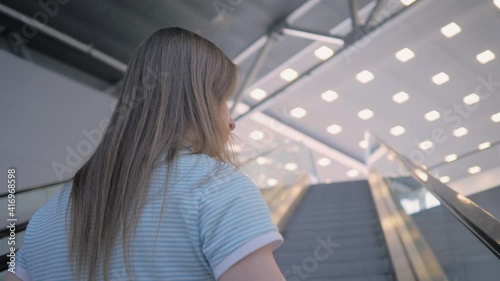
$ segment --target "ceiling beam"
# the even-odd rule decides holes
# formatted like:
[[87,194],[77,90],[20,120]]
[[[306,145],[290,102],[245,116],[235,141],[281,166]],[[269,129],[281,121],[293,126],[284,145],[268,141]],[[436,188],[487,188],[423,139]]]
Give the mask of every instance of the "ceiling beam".
[[0,4],[0,12],[25,24],[32,27],[49,36],[75,49],[88,54],[99,61],[120,71],[125,72],[127,68],[127,64],[124,63],[94,48],[92,45],[86,44],[45,24],[35,21],[34,18],[25,15],[5,5]]

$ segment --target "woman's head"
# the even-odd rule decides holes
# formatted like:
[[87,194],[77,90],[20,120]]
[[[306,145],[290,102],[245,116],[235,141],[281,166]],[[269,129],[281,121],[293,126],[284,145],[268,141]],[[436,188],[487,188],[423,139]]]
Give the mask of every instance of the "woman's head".
[[[227,102],[236,87],[237,67],[214,44],[198,35],[180,28],[166,28],[157,31],[143,42],[132,56],[121,89],[121,95],[102,140],[93,155],[74,176],[71,194],[71,223],[69,241],[71,265],[77,279],[85,271],[94,280],[97,266],[102,263],[104,276],[108,276],[109,260],[113,244],[120,233],[122,237],[126,263],[128,258],[129,235],[133,235],[146,198],[150,174],[159,161],[171,163],[183,146],[188,145],[193,153],[202,153],[224,162],[233,162],[226,145],[234,123],[229,117]],[[158,159],[164,155],[166,159]]]
[[189,144],[194,152],[207,154],[220,160],[226,159],[223,152],[230,133],[230,120],[226,107],[227,100],[234,92],[237,81],[237,66],[218,48],[208,40],[192,32],[179,28],[166,28],[157,31],[141,44],[132,57],[123,87],[123,94],[121,98],[124,103],[132,103],[130,110],[130,118],[150,120],[145,126],[151,126],[147,132],[157,134],[159,141],[164,140],[166,146],[171,145],[178,146],[180,142]]

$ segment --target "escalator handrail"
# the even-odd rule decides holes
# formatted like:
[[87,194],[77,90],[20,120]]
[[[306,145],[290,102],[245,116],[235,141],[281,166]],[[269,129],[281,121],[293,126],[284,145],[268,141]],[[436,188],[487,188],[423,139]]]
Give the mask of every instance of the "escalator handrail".
[[[45,184],[35,186],[20,190],[16,190],[15,194],[19,194],[27,192],[36,190],[41,189],[52,186],[65,183],[71,179],[66,179],[66,180]],[[0,194],[0,198],[6,197],[11,193],[7,192],[5,193]]]
[[[400,153],[372,133],[368,131],[369,144],[376,143],[383,146],[395,156],[395,160],[398,160],[411,174],[418,181],[431,193],[442,202],[442,204],[478,238],[482,243],[488,247],[493,254],[500,258],[500,222],[492,215],[465,196],[455,191],[448,186],[437,179],[426,170],[420,167],[415,164],[405,156]],[[369,145],[368,149],[373,148]]]

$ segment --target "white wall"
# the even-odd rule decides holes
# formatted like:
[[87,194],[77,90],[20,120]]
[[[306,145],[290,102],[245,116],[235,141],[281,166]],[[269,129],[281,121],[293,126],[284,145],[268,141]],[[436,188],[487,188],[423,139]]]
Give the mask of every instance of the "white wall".
[[95,149],[95,142],[84,133],[101,131],[106,120],[111,116],[113,103],[115,98],[97,91],[71,79],[29,62],[4,51],[0,49],[0,183],[0,193],[6,193],[7,169],[13,167],[17,169],[17,190],[39,185],[51,183],[70,178]]

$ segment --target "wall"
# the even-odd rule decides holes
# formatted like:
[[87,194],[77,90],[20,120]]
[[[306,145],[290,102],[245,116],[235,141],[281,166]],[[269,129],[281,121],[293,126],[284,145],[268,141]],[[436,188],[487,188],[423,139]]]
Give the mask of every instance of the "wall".
[[[98,136],[106,120],[111,115],[114,98],[64,76],[0,50],[0,133],[0,182],[5,183],[8,168],[16,168],[17,180],[17,191],[34,186],[51,183],[70,178],[95,149],[95,140]],[[5,193],[7,189],[5,184],[0,184],[0,193]]]

